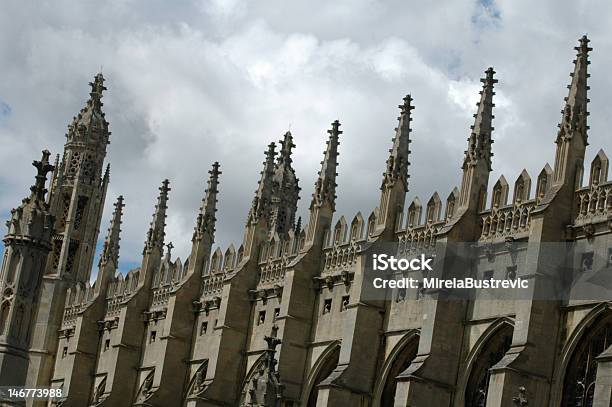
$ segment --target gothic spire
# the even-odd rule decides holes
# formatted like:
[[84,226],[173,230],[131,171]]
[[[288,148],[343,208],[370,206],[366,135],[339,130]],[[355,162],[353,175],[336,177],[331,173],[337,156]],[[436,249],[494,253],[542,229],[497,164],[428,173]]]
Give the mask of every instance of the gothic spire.
[[103,96],[103,91],[108,89],[104,85],[104,78],[102,73],[98,73],[94,78],[93,82],[88,83],[91,87],[90,96],[85,105],[73,119],[71,123],[68,127],[67,142],[72,142],[81,141],[97,143],[103,148],[109,143],[109,137],[111,133],[108,130],[108,123],[105,119],[105,115],[102,109],[103,104],[101,100]]
[[258,188],[250,209],[248,219],[248,223],[257,223],[262,217],[269,218],[270,212],[270,207],[274,191],[274,184],[273,179],[275,171],[274,159],[276,154],[275,150],[276,146],[275,143],[270,143],[265,154],[266,158],[264,162],[264,167],[261,173],[261,178],[258,184]]
[[45,195],[47,191],[45,187],[46,182],[47,178],[47,174],[51,171],[53,171],[55,167],[49,163],[50,152],[47,150],[42,151],[42,156],[41,161],[34,160],[32,164],[37,170],[37,174],[35,178],[35,184],[30,188],[31,192],[31,199],[36,203],[41,204],[41,205],[45,203]]
[[274,196],[272,197],[270,231],[272,233],[277,232],[282,235],[287,232],[293,227],[295,219],[295,215],[300,192],[299,181],[292,166],[292,148],[295,146],[291,132],[287,131],[280,142],[281,148],[277,161],[273,180],[274,190]]
[[292,148],[296,146],[293,142],[293,138],[291,132],[287,131],[284,136],[282,140],[278,142],[282,145],[278,160],[278,164],[277,162],[278,167],[284,166],[286,167],[290,167],[292,160],[291,156],[292,152]]
[[493,78],[495,72],[491,66],[485,72],[485,78],[480,79],[483,84],[483,90],[479,92],[481,96],[480,100],[477,104],[477,111],[474,117],[475,119],[474,124],[471,128],[471,133],[468,139],[468,150],[465,151],[465,157],[463,167],[465,169],[467,165],[473,165],[482,159],[485,160],[488,169],[491,170],[491,157],[494,155],[491,151],[493,125],[492,127],[492,120],[494,119],[493,108],[496,105],[493,103],[494,89],[494,84],[499,81]]
[[328,202],[333,211],[335,207],[336,189],[336,181],[338,162],[338,157],[339,135],[343,133],[339,128],[341,124],[337,119],[331,125],[331,129],[327,131],[329,135],[323,161],[321,163],[321,169],[318,174],[318,178],[315,184],[315,190],[313,193],[310,209],[312,210],[315,206],[322,206]]
[[216,219],[215,214],[217,210],[216,206],[217,202],[217,198],[219,181],[219,176],[222,172],[218,170],[220,166],[218,162],[214,162],[212,168],[209,172],[209,178],[198,216],[192,241],[202,239],[207,232],[212,239],[215,231],[215,223]]
[[124,205],[124,198],[120,195],[114,205],[115,206],[107,236],[105,240],[100,259],[100,266],[112,261],[115,267],[118,265],[120,236],[123,211]]
[[103,95],[103,91],[108,89],[104,85],[104,79],[103,75],[100,71],[94,78],[94,81],[89,83],[90,87],[91,85],[90,100],[99,107],[103,105],[101,101]]
[[397,181],[402,181],[407,188],[407,180],[409,177],[408,170],[409,162],[408,160],[410,152],[409,148],[410,140],[410,131],[411,133],[410,122],[412,121],[411,112],[414,108],[411,95],[406,95],[403,100],[403,104],[398,106],[400,109],[400,115],[398,118],[399,123],[395,131],[396,133],[393,139],[393,147],[389,150],[390,154],[387,163],[387,167],[384,176],[382,188],[386,185],[392,185]]
[[145,243],[145,252],[157,248],[161,252],[163,251],[163,247],[165,235],[165,223],[168,197],[168,193],[171,189],[169,187],[169,180],[165,179],[159,189],[160,193],[151,224],[147,234],[147,239]]
[[565,137],[571,138],[576,131],[583,137],[586,146],[587,138],[587,117],[589,114],[587,110],[587,104],[589,101],[587,93],[590,88],[587,84],[587,80],[590,76],[587,71],[589,63],[588,58],[588,52],[593,49],[587,45],[590,41],[585,34],[579,41],[580,45],[574,49],[577,51],[577,56],[574,62],[574,70],[570,75],[572,79],[569,88],[568,96],[564,98],[565,104],[564,108],[561,112],[562,116],[557,142],[561,139]]

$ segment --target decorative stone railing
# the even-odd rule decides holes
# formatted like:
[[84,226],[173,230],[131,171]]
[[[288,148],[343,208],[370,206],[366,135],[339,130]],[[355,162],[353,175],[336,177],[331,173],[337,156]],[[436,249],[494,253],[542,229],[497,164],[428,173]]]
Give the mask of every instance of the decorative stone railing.
[[581,223],[607,221],[608,215],[612,214],[612,183],[608,182],[602,184],[598,184],[582,188],[576,191],[575,200],[576,204],[576,222]]
[[167,304],[171,294],[174,290],[175,286],[173,285],[167,285],[162,287],[154,289],[152,299],[152,307],[159,306]]
[[62,324],[63,327],[71,326],[75,324],[79,314],[82,312],[86,304],[80,304],[74,305],[69,307],[65,309]]
[[118,296],[112,298],[107,301],[107,305],[106,318],[109,318],[119,316],[121,308],[125,300],[125,296]]
[[414,252],[427,250],[435,247],[436,241],[436,236],[439,230],[445,223],[444,221],[439,221],[435,222],[428,222],[427,224],[414,227],[409,227],[398,235],[398,254],[402,255]]
[[512,237],[516,238],[523,234],[527,234],[530,228],[531,214],[536,205],[535,200],[530,200],[522,203],[500,208],[494,208],[486,211],[481,214],[481,218],[482,232],[479,240],[491,240]]
[[323,273],[333,273],[339,271],[345,271],[350,269],[356,262],[358,254],[360,250],[360,245],[356,241],[341,245],[335,245],[324,250]]
[[225,277],[225,273],[218,273],[216,274],[209,274],[203,277],[202,292],[202,297],[218,296],[222,294]]
[[283,283],[286,267],[290,259],[283,257],[266,263],[260,266],[260,273],[259,284],[263,284],[267,285],[273,283]]

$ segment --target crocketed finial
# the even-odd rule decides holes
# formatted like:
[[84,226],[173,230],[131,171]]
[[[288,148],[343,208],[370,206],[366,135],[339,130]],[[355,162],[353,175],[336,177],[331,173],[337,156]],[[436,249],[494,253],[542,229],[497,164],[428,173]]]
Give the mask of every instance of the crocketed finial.
[[42,157],[40,161],[35,160],[32,164],[37,170],[37,174],[35,178],[35,184],[31,188],[32,196],[36,202],[44,202],[44,198],[47,191],[45,185],[47,178],[47,174],[52,171],[53,171],[55,167],[49,163],[50,152],[47,150],[42,150]]
[[318,174],[318,178],[315,184],[315,189],[313,193],[310,209],[312,210],[315,206],[321,207],[326,203],[330,205],[331,209],[335,210],[336,188],[336,182],[338,162],[338,155],[339,137],[343,132],[339,129],[341,125],[339,121],[335,120],[331,125],[331,129],[327,131],[329,135],[323,161],[321,163],[321,169]]
[[167,205],[168,197],[168,193],[171,189],[169,187],[169,180],[165,179],[162,183],[162,186],[159,188],[160,192],[151,224],[147,235],[147,239],[145,243],[145,251],[147,251],[156,248],[162,251],[165,237],[165,224]]
[[492,133],[494,129],[491,122],[494,118],[493,112],[494,102],[493,104],[494,86],[499,80],[493,78],[496,72],[490,66],[485,72],[485,77],[480,80],[483,84],[483,88],[480,92],[480,100],[477,104],[477,111],[474,115],[474,124],[471,128],[471,133],[468,139],[468,148],[465,152],[465,157],[463,167],[465,169],[467,165],[474,165],[482,160],[485,162],[489,171],[491,170],[491,159],[493,155],[491,151],[491,145],[493,144]]

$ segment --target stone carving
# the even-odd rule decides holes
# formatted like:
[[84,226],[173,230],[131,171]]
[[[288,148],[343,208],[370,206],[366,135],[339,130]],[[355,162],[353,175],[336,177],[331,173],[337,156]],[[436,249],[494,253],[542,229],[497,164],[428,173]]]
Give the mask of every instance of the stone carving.
[[516,407],[526,407],[530,404],[528,404],[526,388],[522,386],[521,385],[518,389],[518,395],[513,398],[513,402]]

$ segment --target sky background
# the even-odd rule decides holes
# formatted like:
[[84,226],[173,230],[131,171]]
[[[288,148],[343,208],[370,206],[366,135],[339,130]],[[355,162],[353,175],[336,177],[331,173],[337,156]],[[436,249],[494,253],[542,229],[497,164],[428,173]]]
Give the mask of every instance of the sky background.
[[606,1],[449,0],[432,2],[359,0],[257,1],[221,0],[166,1],[158,0],[74,1],[2,1],[0,29],[0,218],[7,219],[10,209],[18,205],[35,178],[31,163],[45,147],[55,154],[62,151],[67,124],[86,102],[91,78],[101,69],[107,81],[104,108],[112,133],[107,159],[111,164],[111,180],[100,239],[104,237],[115,198],[122,193],[126,201],[119,268],[124,271],[138,264],[160,183],[165,177],[171,180],[167,240],[174,242],[176,255],[185,258],[211,163],[217,159],[222,166],[216,241],[224,249],[232,242],[239,246],[267,144],[291,129],[296,145],[294,164],[302,188],[299,212],[305,216],[331,121],[338,119],[342,122],[337,213],[350,221],[358,210],[366,217],[379,201],[379,188],[402,98],[409,92],[414,99],[409,201],[418,195],[424,204],[436,190],[443,200],[460,180],[460,167],[484,70],[492,65],[497,72],[493,170],[490,186],[502,173],[512,185],[524,167],[534,179],[547,161],[553,164],[554,141],[578,38],[587,32],[592,42],[588,164],[600,148],[610,149],[612,76],[612,2]]

